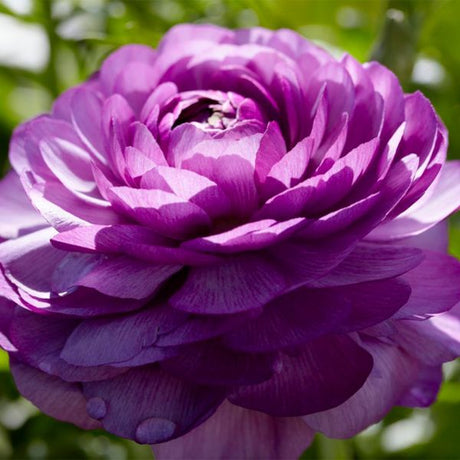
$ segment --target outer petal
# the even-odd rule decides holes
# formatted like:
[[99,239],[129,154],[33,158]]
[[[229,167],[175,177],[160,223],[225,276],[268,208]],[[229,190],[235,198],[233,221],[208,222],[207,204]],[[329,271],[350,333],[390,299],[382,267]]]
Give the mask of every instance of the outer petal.
[[395,339],[406,351],[419,360],[431,366],[454,359],[460,355],[460,302],[453,308],[447,312],[436,315],[424,320],[402,320],[393,322],[397,332],[394,336]]
[[304,417],[305,421],[314,429],[322,432],[328,436],[338,438],[346,438],[354,435],[368,426],[380,420],[398,401],[418,377],[420,365],[416,360],[397,347],[376,341],[362,343],[374,358],[374,367],[365,384],[352,396],[342,404],[334,408]]
[[278,416],[297,416],[326,410],[341,404],[353,395],[365,382],[372,368],[373,359],[369,353],[359,346],[347,336],[326,336],[315,340],[302,347],[287,354],[281,356],[280,372],[268,381],[258,385],[246,386],[236,389],[229,399],[234,403],[250,409],[259,410]]
[[192,460],[228,460],[232,459],[247,460],[253,459],[280,460],[297,460],[301,454],[309,445],[314,435],[313,431],[299,418],[276,418],[260,412],[252,411],[236,406],[228,402],[224,402],[212,417],[191,432],[178,439],[153,446],[155,457],[161,460],[174,460],[185,458]]
[[401,318],[406,318],[412,315],[427,315],[447,311],[460,301],[460,261],[446,254],[441,254],[429,251],[424,251],[425,258],[420,265],[409,271],[402,276],[402,279],[408,282],[411,286],[412,292],[408,302],[400,311],[396,317]]
[[260,256],[254,255],[244,255],[239,257],[231,258],[216,266],[206,267],[196,267],[192,268],[183,286],[170,298],[170,304],[177,309],[190,312],[204,314],[230,314],[261,307],[282,291],[286,284],[284,277],[277,269],[274,264]]
[[82,394],[80,385],[75,383],[68,383],[63,381],[57,377],[49,375],[34,368],[20,362],[13,360],[11,362],[11,370],[17,386],[22,395],[33,402],[45,413],[60,420],[71,422],[85,429],[91,429],[100,428],[100,423],[89,417],[86,411],[86,401]]
[[114,91],[117,79],[127,64],[135,62],[142,62],[146,64],[153,64],[156,59],[157,53],[150,47],[142,45],[127,45],[122,47],[108,57],[102,65],[99,78],[101,82],[101,86],[107,93],[109,96]]
[[22,186],[18,176],[14,171],[10,171],[0,182],[0,207],[1,211],[0,224],[0,238],[11,239],[40,228],[48,224],[39,213],[32,206]]
[[154,366],[133,369],[126,373],[109,380],[98,382],[90,382],[83,384],[83,392],[88,400],[88,413],[96,419],[100,419],[105,429],[115,434],[135,440],[140,443],[151,444],[168,440],[186,433],[211,415],[224,398],[224,390],[217,388],[186,383],[167,374]]
[[348,299],[325,290],[310,290],[301,288],[283,295],[268,303],[260,315],[223,336],[224,343],[233,349],[253,352],[274,351],[305,343],[322,335],[330,333],[338,329],[340,323],[344,322],[350,313],[351,305]]
[[427,230],[453,213],[460,208],[460,161],[450,161],[445,164],[440,173],[438,181],[426,192],[426,196],[421,199],[403,213],[392,220],[385,223],[378,227],[369,235],[368,239],[381,240],[391,240],[403,238],[421,233]]
[[61,357],[71,364],[86,366],[97,366],[125,361],[140,353],[143,349],[152,345],[156,340],[158,334],[167,333],[173,328],[185,322],[185,315],[164,307],[158,306],[131,314],[110,318],[95,319],[83,321],[68,337],[62,350]]

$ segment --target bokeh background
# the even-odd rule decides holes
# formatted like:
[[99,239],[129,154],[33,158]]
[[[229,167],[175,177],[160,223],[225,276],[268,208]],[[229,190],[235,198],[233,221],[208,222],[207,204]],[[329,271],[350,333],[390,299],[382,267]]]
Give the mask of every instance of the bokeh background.
[[[156,45],[166,30],[178,22],[208,22],[235,28],[261,25],[273,29],[285,27],[293,29],[322,45],[338,56],[347,51],[362,62],[372,59],[381,61],[397,73],[406,91],[422,90],[431,100],[450,131],[450,158],[460,157],[460,0],[137,0],[0,0],[0,169],[3,174],[9,167],[7,157],[9,139],[15,126],[24,120],[49,110],[53,99],[64,90],[86,78],[99,67],[102,60],[110,51],[123,44],[135,42]],[[445,366],[445,382],[436,403],[430,409],[418,410],[395,408],[383,421],[350,440],[329,440],[319,435],[302,458],[335,460],[350,459],[460,459],[460,364],[453,362]],[[116,438],[102,432],[85,432],[71,425],[58,422],[42,414],[31,404],[19,397],[9,373],[7,355],[0,351],[0,459],[153,459],[150,448]],[[460,258],[460,216],[451,220],[451,252]]]

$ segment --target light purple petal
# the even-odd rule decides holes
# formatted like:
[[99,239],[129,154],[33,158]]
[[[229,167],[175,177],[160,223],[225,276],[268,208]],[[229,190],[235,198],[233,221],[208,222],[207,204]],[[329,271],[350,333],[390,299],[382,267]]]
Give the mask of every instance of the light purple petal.
[[408,272],[418,266],[422,261],[424,257],[423,253],[420,249],[408,247],[398,247],[360,243],[348,257],[339,265],[333,270],[314,284],[318,287],[337,286],[396,277]]
[[421,361],[429,365],[434,366],[444,362],[453,360],[460,355],[460,302],[449,311],[435,315],[427,319],[398,320],[393,323],[399,333],[394,336],[398,343],[409,353]]
[[126,361],[140,353],[144,349],[153,345],[160,333],[165,334],[185,321],[184,315],[164,307],[157,306],[128,315],[110,318],[93,319],[84,321],[69,335],[62,350],[61,357],[70,364],[82,366],[98,366]]
[[0,218],[0,237],[5,239],[16,238],[21,235],[40,228],[47,225],[46,221],[43,218],[32,206],[22,186],[18,176],[14,171],[10,171],[0,182],[0,208],[3,210]]
[[160,190],[136,189],[125,187],[114,187],[109,190],[109,197],[114,207],[120,212],[142,224],[146,225],[161,234],[175,238],[183,238],[187,236],[207,229],[210,224],[209,218],[205,211],[197,205],[189,201],[183,199],[172,193]]
[[460,275],[460,262],[453,257],[446,254],[441,254],[429,251],[424,251],[424,259],[419,266],[408,272],[403,275],[401,278],[410,284],[412,292],[408,302],[400,311],[396,317],[401,318],[406,318],[412,315],[427,315],[447,311],[460,301],[460,285],[458,282]]
[[140,45],[127,45],[120,48],[109,56],[102,65],[100,72],[100,79],[102,88],[105,90],[107,95],[113,94],[117,80],[117,79],[123,70],[129,63],[138,62],[143,62],[149,64],[154,64],[156,60],[157,54],[151,47]]
[[187,241],[180,246],[192,250],[214,253],[232,253],[249,250],[254,250],[261,249],[286,239],[307,225],[306,219],[302,218],[296,218],[283,222],[279,222],[269,219],[244,224],[226,232]]
[[16,384],[22,395],[30,400],[36,405],[45,413],[60,420],[70,422],[84,429],[93,429],[101,427],[100,423],[89,417],[86,411],[86,401],[83,395],[79,384],[65,382],[59,378],[40,371],[23,363],[11,360],[11,370]]
[[104,381],[83,383],[83,392],[88,401],[88,413],[95,418],[100,420],[104,428],[110,432],[123,437],[133,439],[142,444],[152,444],[165,441],[184,434],[211,415],[224,397],[224,393],[222,389],[188,383],[171,376],[153,366],[132,369],[123,375]]
[[206,458],[221,460],[235,458],[246,460],[261,458],[268,460],[287,459],[297,459],[308,446],[312,440],[314,434],[307,424],[299,418],[277,418],[260,412],[247,410],[225,401],[218,409],[214,415],[197,428],[179,439],[156,445],[152,448],[157,459],[162,460],[175,460],[181,458],[186,458],[192,460],[202,460]]

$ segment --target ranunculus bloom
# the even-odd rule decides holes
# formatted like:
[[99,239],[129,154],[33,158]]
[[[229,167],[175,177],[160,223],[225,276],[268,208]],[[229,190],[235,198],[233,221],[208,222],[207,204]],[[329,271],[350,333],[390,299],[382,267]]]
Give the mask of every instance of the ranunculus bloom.
[[0,184],[1,230],[0,343],[10,353],[12,371],[20,392],[48,414],[88,429],[100,427],[119,436],[154,445],[158,458],[295,458],[307,447],[315,431],[338,438],[351,436],[382,418],[393,405],[426,406],[434,400],[441,381],[441,363],[459,356],[460,352],[460,263],[447,254],[445,218],[460,206],[460,163],[446,162],[447,132],[428,101],[421,93],[404,95],[393,73],[376,63],[362,65],[348,55],[339,60],[292,32],[255,29],[232,31],[216,27],[183,25],[169,31],[156,51],[143,45],[126,46],[109,56],[92,79],[60,96],[50,112],[18,127],[11,142],[10,158],[13,169]]

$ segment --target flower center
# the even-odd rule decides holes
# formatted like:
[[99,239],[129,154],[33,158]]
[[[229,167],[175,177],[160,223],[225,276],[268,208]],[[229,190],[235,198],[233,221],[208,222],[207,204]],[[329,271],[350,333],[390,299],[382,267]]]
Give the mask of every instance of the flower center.
[[183,100],[179,103],[180,107],[180,111],[172,127],[172,129],[184,123],[194,123],[199,125],[201,129],[212,130],[224,130],[233,126],[237,121],[237,109],[230,99],[226,99],[222,97],[213,97],[199,96]]

